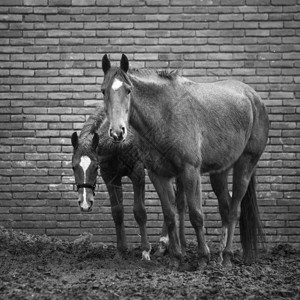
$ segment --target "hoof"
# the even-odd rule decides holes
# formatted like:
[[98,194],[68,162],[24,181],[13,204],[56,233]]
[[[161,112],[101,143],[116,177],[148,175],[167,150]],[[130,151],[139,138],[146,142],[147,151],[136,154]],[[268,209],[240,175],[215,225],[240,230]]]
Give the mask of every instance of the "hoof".
[[203,258],[200,259],[199,262],[198,266],[199,270],[204,270],[207,266],[209,261],[208,259],[203,257]]
[[254,262],[255,264],[256,258],[255,256],[252,252],[251,254],[243,257],[244,264],[247,265],[252,265]]
[[232,262],[229,260],[223,260],[222,265],[225,269],[230,270],[232,267]]
[[178,271],[180,267],[181,264],[179,260],[175,258],[171,259],[169,264],[169,268],[174,271]]
[[125,259],[126,258],[127,250],[123,250],[125,251],[117,251],[117,252],[114,257],[113,260],[119,262],[117,261],[121,261]]
[[226,269],[231,269],[232,267],[232,261],[231,263],[232,254],[230,253],[224,253],[223,256],[222,266]]
[[155,257],[161,257],[165,255],[167,251],[167,247],[164,248],[160,245],[159,247],[154,254]]
[[145,261],[150,261],[151,259],[150,260],[150,255],[151,249],[147,251],[145,249],[142,253],[142,260]]
[[118,253],[114,255],[116,256],[113,257],[113,259],[115,262],[119,262],[123,260],[124,259],[123,256],[122,256]]
[[196,271],[197,268],[196,268],[189,263],[187,262],[185,263],[181,263],[179,266],[178,271],[181,272],[189,272]]
[[169,240],[168,237],[161,237],[160,240],[159,245],[157,250],[154,254],[155,257],[160,257],[165,255],[168,249],[169,244]]

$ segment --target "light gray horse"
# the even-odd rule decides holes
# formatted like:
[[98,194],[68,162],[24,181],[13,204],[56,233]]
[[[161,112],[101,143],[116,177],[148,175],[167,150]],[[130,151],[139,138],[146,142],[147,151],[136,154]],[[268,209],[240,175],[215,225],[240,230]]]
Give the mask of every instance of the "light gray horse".
[[[149,176],[159,195],[170,240],[170,252],[174,258],[174,265],[178,267],[182,262],[182,251],[175,218],[176,213],[172,204],[175,198],[172,182],[175,177],[182,183],[182,193],[186,196],[177,198],[177,206],[185,207],[185,198],[188,205],[190,220],[195,230],[198,243],[199,263],[201,269],[209,262],[209,250],[204,238],[204,220],[201,196],[201,172],[210,174],[212,187],[218,199],[222,223],[221,247],[223,251],[223,265],[230,268],[233,249],[233,240],[235,228],[239,219],[241,239],[245,260],[251,262],[257,248],[258,236],[262,233],[258,210],[255,188],[255,170],[257,163],[267,144],[269,123],[266,109],[259,96],[250,86],[237,81],[221,81],[213,83],[196,83],[174,73],[160,72],[148,70],[129,70],[129,61],[123,53],[119,67],[112,67],[106,54],[102,58],[102,67],[104,74],[102,89],[109,126],[108,134],[115,143],[127,142],[129,125],[137,132],[143,160],[148,170]],[[229,194],[227,180],[228,172],[233,167],[233,185],[232,198]]]

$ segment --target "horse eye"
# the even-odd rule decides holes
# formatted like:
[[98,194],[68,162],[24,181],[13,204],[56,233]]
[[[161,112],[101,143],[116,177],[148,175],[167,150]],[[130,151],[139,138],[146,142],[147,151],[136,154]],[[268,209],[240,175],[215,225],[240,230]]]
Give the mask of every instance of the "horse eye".
[[101,89],[102,94],[105,95],[105,90],[103,89]]
[[127,91],[127,94],[130,94],[131,92],[131,90],[129,88]]

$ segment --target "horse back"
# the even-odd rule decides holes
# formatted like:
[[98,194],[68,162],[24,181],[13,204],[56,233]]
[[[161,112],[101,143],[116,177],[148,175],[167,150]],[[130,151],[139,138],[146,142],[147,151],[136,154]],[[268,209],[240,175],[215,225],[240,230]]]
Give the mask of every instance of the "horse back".
[[[185,125],[177,125],[176,128],[183,129],[184,133],[181,133],[180,141],[181,145],[189,145],[184,147],[190,147],[188,151],[182,151],[194,155],[194,163],[200,162],[202,173],[211,173],[220,171],[231,167],[236,160],[241,156],[247,146],[249,139],[253,137],[253,128],[258,128],[257,124],[260,118],[258,115],[264,110],[264,106],[260,99],[259,95],[249,86],[241,82],[233,80],[220,81],[212,83],[196,83],[186,80],[177,86],[177,92],[180,96],[181,103],[175,107],[175,115],[181,115],[181,121]],[[180,123],[180,118],[176,121]]]

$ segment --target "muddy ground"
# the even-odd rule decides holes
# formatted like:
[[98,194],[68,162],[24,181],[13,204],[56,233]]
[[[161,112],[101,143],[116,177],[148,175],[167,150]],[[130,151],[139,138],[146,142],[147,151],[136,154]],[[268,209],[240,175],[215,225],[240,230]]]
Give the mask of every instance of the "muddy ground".
[[141,251],[137,248],[131,249],[126,255],[124,259],[115,259],[116,250],[114,246],[93,243],[91,235],[85,235],[72,242],[41,236],[30,235],[0,228],[0,299],[131,299],[300,299],[300,253],[288,245],[280,245],[270,251],[261,253],[256,263],[250,266],[243,265],[239,250],[235,252],[233,268],[225,271],[217,262],[217,251],[213,249],[210,265],[203,271],[197,270],[197,258],[195,242],[188,242],[187,260],[193,265],[194,271],[186,272],[172,271],[169,267],[169,256],[159,257],[152,256],[152,262],[145,262],[141,260]]

